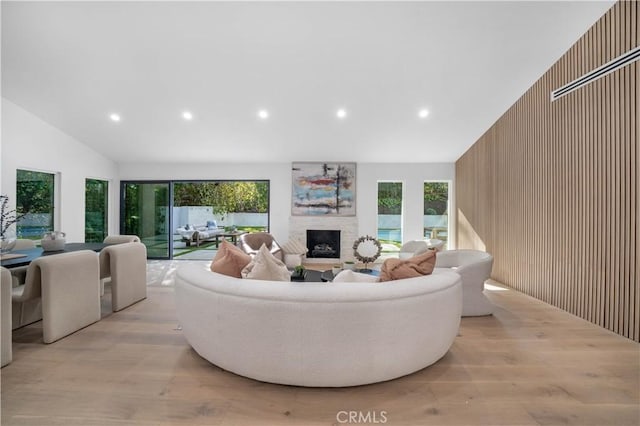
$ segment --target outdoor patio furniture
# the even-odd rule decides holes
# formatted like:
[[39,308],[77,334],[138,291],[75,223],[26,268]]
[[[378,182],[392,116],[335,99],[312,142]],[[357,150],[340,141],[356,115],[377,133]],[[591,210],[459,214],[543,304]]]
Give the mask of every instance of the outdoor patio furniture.
[[176,233],[180,235],[183,241],[189,246],[194,242],[197,248],[202,242],[213,241],[219,242],[219,237],[225,232],[224,227],[218,227],[213,221],[213,224],[197,225],[186,225],[176,229]]

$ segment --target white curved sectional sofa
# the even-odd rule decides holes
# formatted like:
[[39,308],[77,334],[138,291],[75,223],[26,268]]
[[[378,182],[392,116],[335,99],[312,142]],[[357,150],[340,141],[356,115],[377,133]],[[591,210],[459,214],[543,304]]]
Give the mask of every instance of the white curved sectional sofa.
[[336,387],[360,385],[389,380],[415,372],[434,363],[448,351],[458,332],[462,307],[461,278],[457,273],[445,270],[435,271],[432,275],[382,283],[346,282],[338,283],[296,283],[240,279],[218,274],[197,265],[185,265],[179,268],[176,277],[176,301],[178,317],[186,339],[201,356],[223,369],[260,381],[290,385],[318,387]]

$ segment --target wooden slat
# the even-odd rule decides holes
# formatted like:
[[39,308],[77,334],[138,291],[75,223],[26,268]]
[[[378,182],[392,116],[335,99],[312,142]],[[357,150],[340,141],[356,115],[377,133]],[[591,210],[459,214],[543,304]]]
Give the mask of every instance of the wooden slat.
[[635,341],[640,341],[640,276],[637,244],[640,239],[638,191],[639,136],[638,107],[640,96],[638,63],[633,63],[553,102],[550,101],[550,92],[639,45],[638,2],[618,2],[456,162],[457,207],[459,211],[457,247],[486,249],[494,255],[493,277],[515,289],[531,295]]

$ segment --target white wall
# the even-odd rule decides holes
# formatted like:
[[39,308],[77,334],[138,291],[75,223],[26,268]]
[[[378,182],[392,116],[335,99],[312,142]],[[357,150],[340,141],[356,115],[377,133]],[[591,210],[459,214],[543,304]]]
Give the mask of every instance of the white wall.
[[118,221],[119,184],[117,178],[117,164],[101,155],[87,146],[18,106],[3,98],[2,103],[2,139],[0,147],[1,157],[1,193],[10,196],[11,209],[15,209],[16,185],[16,169],[25,169],[57,174],[55,229],[67,232],[67,241],[84,242],[85,178],[101,179],[109,181],[109,204],[110,208],[109,233],[116,233]]
[[[270,227],[277,240],[284,241],[289,237],[289,225],[291,198],[291,163],[221,163],[169,164],[128,163],[120,165],[120,180],[234,180],[253,179],[270,181]],[[427,180],[435,180],[452,181],[451,190],[456,172],[454,163],[407,164],[357,163],[357,192],[356,197],[359,235],[376,235],[377,227],[377,182],[381,180],[394,181],[403,181],[404,187],[403,235],[405,240],[423,238],[423,183]],[[452,191],[450,195],[451,203],[456,199]],[[455,205],[451,204],[450,211],[455,211]]]

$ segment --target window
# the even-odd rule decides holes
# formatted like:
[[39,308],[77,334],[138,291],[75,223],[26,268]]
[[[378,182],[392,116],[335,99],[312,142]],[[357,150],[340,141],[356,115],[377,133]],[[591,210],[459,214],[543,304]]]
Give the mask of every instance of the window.
[[402,216],[403,194],[403,182],[378,182],[378,238],[383,244],[383,252],[389,252],[398,251],[402,243]]
[[107,235],[108,231],[108,182],[94,179],[86,179],[85,190],[85,242],[102,242]]
[[18,238],[32,239],[40,240],[45,232],[50,232],[54,230],[54,198],[55,174],[18,169],[16,183],[16,213],[25,215],[18,221],[16,229]]
[[449,231],[449,220],[448,216],[449,208],[449,182],[424,182],[424,217],[423,215],[424,234],[425,238],[432,238],[444,241],[446,249]]

